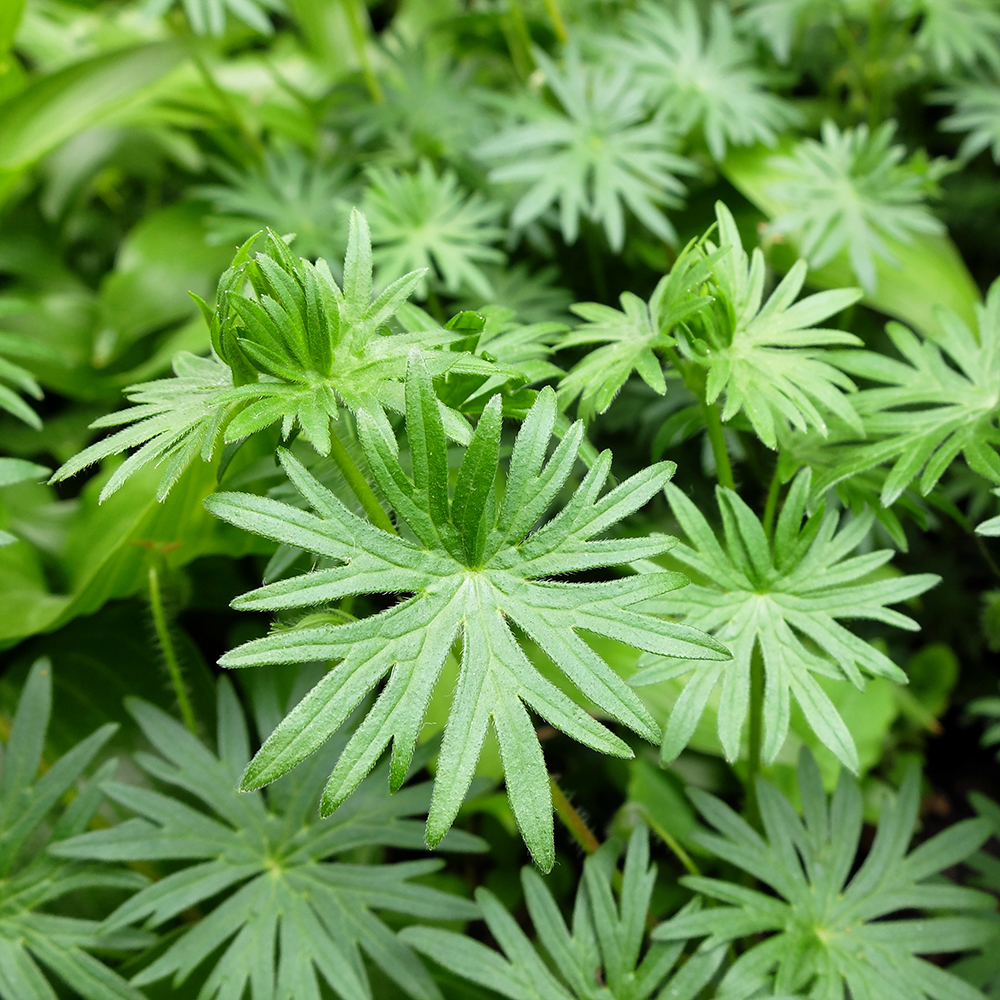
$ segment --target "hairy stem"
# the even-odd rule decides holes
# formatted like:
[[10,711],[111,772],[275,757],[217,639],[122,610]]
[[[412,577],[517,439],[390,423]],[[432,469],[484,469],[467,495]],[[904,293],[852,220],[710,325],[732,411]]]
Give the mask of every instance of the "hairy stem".
[[158,570],[155,562],[149,566],[148,585],[150,606],[157,636],[184,725],[193,734],[197,733],[196,721],[188,692],[184,682],[179,661],[170,631],[164,606]]
[[761,769],[763,727],[764,665],[760,644],[758,640],[754,646],[751,658],[750,675],[749,736],[749,753],[745,811],[748,818],[755,823],[759,820],[759,808],[757,797],[756,781]]
[[549,781],[553,804],[556,813],[574,840],[588,855],[596,852],[601,845],[582,817],[573,806],[559,786],[555,778],[550,774]]
[[331,426],[331,455],[373,525],[392,534],[397,534],[394,525],[338,435],[335,428]]

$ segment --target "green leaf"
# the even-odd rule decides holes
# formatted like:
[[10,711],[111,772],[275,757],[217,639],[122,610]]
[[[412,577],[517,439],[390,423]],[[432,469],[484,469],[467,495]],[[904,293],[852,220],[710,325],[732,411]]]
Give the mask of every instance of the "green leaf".
[[[476,912],[471,902],[410,881],[439,868],[441,862],[422,860],[377,866],[329,860],[354,848],[388,846],[411,849],[420,847],[420,825],[407,817],[425,811],[430,797],[430,784],[409,786],[390,798],[381,783],[385,767],[362,784],[350,804],[327,819],[311,823],[305,818],[319,797],[329,762],[347,739],[343,733],[309,764],[264,794],[240,794],[235,782],[249,755],[249,736],[243,710],[225,678],[218,689],[218,756],[163,711],[135,698],[127,707],[159,755],[138,754],[137,762],[154,780],[183,791],[195,805],[146,788],[112,782],[104,784],[108,796],[140,817],[107,829],[89,832],[59,843],[53,850],[62,857],[133,861],[176,858],[197,860],[147,886],[120,906],[106,921],[112,930],[138,922],[158,927],[194,905],[202,908],[205,917],[182,933],[132,980],[137,985],[153,983],[173,974],[176,989],[196,967],[221,947],[201,994],[205,998],[239,996],[248,986],[258,998],[274,999],[292,983],[313,984],[295,996],[317,996],[316,974],[344,1000],[372,1000],[361,958],[362,951],[415,1000],[437,1000],[441,994],[414,956],[371,911],[378,908],[434,920],[471,918]],[[481,842],[467,834],[455,833],[444,846],[456,850],[478,850]],[[256,687],[255,703],[276,701],[277,691],[266,684]]]
[[134,98],[137,91],[153,83],[179,64],[188,55],[185,46],[178,42],[170,41],[124,48],[87,59],[37,79],[17,95],[0,105],[0,170],[15,170],[29,166],[74,134],[93,125]]
[[[586,861],[573,912],[572,928],[568,929],[555,899],[537,872],[527,868],[522,871],[522,884],[528,910],[539,941],[552,962],[551,970],[513,918],[489,890],[478,888],[476,897],[490,933],[503,953],[450,931],[425,927],[408,927],[400,936],[444,968],[513,1000],[590,1000],[598,995],[644,999],[654,996],[694,1000],[714,975],[724,956],[724,948],[702,951],[679,963],[683,948],[653,943],[639,962],[657,869],[649,864],[648,832],[639,826],[628,843],[619,901],[613,896],[611,880],[619,847],[612,842]],[[602,978],[595,984],[595,969]]]
[[270,736],[244,775],[244,788],[260,788],[315,751],[383,677],[386,686],[336,764],[324,796],[324,812],[338,808],[392,741],[393,785],[407,769],[429,700],[453,642],[462,639],[462,664],[443,743],[427,830],[428,843],[435,845],[449,828],[468,789],[491,718],[500,743],[513,810],[536,861],[548,868],[552,858],[551,806],[544,764],[527,708],[586,745],[617,756],[632,756],[626,745],[544,677],[526,658],[511,626],[522,629],[593,704],[649,740],[659,733],[638,697],[576,633],[577,628],[668,656],[725,658],[725,649],[699,631],[630,609],[684,583],[677,573],[656,573],[585,584],[553,578],[650,557],[671,547],[674,540],[660,535],[597,542],[595,538],[647,503],[673,473],[673,465],[661,462],[600,496],[610,470],[610,454],[602,454],[559,514],[528,535],[570,477],[583,433],[577,424],[545,461],[556,412],[555,393],[544,389],[524,421],[513,448],[502,502],[492,502],[500,425],[497,402],[488,405],[463,462],[453,499],[449,494],[446,442],[428,371],[415,351],[410,360],[406,386],[407,429],[414,478],[400,468],[395,438],[386,423],[362,411],[359,420],[360,439],[379,489],[420,543],[375,529],[349,512],[286,452],[281,459],[293,482],[304,484],[319,516],[271,500],[240,494],[220,494],[205,501],[210,511],[243,528],[324,556],[327,567],[266,586],[234,601],[235,607],[258,610],[316,606],[356,592],[413,594],[377,615],[351,622],[285,631],[244,645],[222,657],[226,667],[333,659],[338,663]]
[[[675,917],[653,930],[655,940],[678,941],[705,936],[703,947],[722,947],[735,938],[750,933],[767,934],[760,943],[751,944],[728,969],[718,988],[726,997],[749,998],[763,987],[815,997],[892,995],[893,1000],[924,1000],[927,996],[972,999],[980,995],[956,977],[916,956],[972,949],[995,935],[995,924],[975,913],[959,917],[947,915],[951,910],[993,910],[993,897],[934,876],[967,858],[990,834],[990,824],[981,819],[960,822],[906,854],[919,807],[919,773],[912,768],[895,800],[885,804],[874,843],[860,867],[851,875],[862,827],[862,796],[856,781],[844,771],[828,803],[817,764],[805,748],[799,758],[798,780],[803,809],[802,819],[776,788],[758,777],[757,786],[764,837],[754,831],[724,803],[702,791],[691,791],[696,806],[719,833],[696,833],[694,838],[711,852],[769,886],[773,894],[713,878],[685,877],[684,883],[724,905]],[[905,909],[928,913],[919,920],[885,919]]]
[[675,486],[666,487],[669,502],[691,544],[681,544],[671,553],[698,581],[677,594],[658,599],[656,609],[712,634],[734,651],[731,663],[678,663],[649,655],[640,661],[641,671],[629,680],[634,685],[647,685],[691,674],[673,709],[664,734],[662,759],[673,760],[688,743],[714,689],[722,685],[717,731],[728,760],[740,757],[742,734],[749,709],[751,662],[756,647],[762,657],[765,679],[763,707],[763,757],[773,762],[786,739],[793,696],[816,735],[847,767],[856,770],[860,764],[851,734],[814,675],[847,680],[863,691],[866,674],[906,683],[906,674],[888,658],[840,624],[841,618],[865,618],[913,630],[917,623],[887,606],[919,595],[940,581],[932,574],[873,579],[872,573],[892,557],[889,551],[849,556],[865,540],[874,518],[869,513],[838,526],[838,517],[818,511],[802,524],[811,475],[805,469],[789,489],[772,541],[767,540],[758,518],[734,492],[719,489],[718,498],[724,529],[724,544],[690,500]]
[[676,175],[696,173],[695,164],[673,152],[672,134],[660,115],[649,120],[644,89],[634,83],[626,66],[615,69],[585,65],[577,47],[568,48],[562,71],[539,49],[533,55],[561,109],[557,112],[539,98],[523,106],[528,122],[504,132],[478,147],[478,156],[499,164],[490,173],[491,181],[527,186],[514,208],[510,223],[517,228],[537,220],[551,205],[558,205],[561,232],[566,243],[575,243],[582,217],[602,225],[612,250],[619,253],[624,243],[626,206],[655,235],[671,243],[676,240],[675,230],[661,209],[678,207],[686,190]]
[[825,436],[827,430],[826,415],[830,414],[861,433],[861,423],[848,398],[855,384],[834,365],[832,354],[824,349],[828,345],[859,343],[852,334],[813,326],[858,301],[861,292],[847,288],[824,292],[795,301],[804,284],[807,266],[800,260],[764,301],[765,263],[759,247],[748,256],[732,214],[722,202],[715,203],[720,245],[705,242],[714,278],[709,287],[716,299],[709,308],[702,308],[677,328],[678,347],[690,362],[705,369],[705,394],[710,404],[724,394],[722,418],[727,421],[743,411],[758,437],[770,448],[776,448],[778,432],[790,426],[802,431],[812,426]]
[[[47,905],[72,892],[93,892],[108,888],[136,889],[147,880],[114,866],[100,866],[55,859],[44,850],[61,842],[58,838],[76,833],[90,822],[102,800],[98,783],[110,773],[104,767],[87,787],[77,789],[78,779],[116,730],[114,724],[102,727],[42,770],[43,750],[51,710],[52,666],[44,657],[33,664],[22,692],[0,768],[0,991],[11,1000],[31,1000],[56,997],[42,968],[47,969],[87,1000],[142,1000],[141,995],[114,972],[86,951],[113,946],[99,920],[55,916],[46,912]],[[149,943],[149,934],[133,934],[125,947],[143,946]],[[77,792],[72,804],[53,815],[61,801],[72,790]]]
[[[488,300],[494,293],[480,265],[486,263],[502,264],[506,256],[491,245],[499,241],[504,232],[497,224],[503,206],[484,199],[480,193],[467,194],[463,192],[454,173],[446,171],[439,178],[428,160],[421,160],[417,173],[407,175],[385,168],[371,168],[368,173],[369,186],[364,195],[364,208],[371,223],[377,283],[383,287],[407,273],[419,270],[437,277],[447,294],[454,295],[465,289]],[[425,275],[415,290],[416,297],[423,299],[428,295],[428,281]]]

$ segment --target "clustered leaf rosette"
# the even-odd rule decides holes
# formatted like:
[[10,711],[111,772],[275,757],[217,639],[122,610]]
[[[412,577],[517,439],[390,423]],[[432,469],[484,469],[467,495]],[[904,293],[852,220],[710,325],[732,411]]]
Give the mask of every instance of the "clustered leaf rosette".
[[856,385],[835,365],[827,346],[861,343],[850,333],[814,326],[851,305],[862,297],[858,289],[838,289],[817,293],[796,301],[808,271],[805,261],[799,260],[764,301],[766,266],[759,246],[748,256],[733,216],[724,204],[717,202],[718,246],[707,240],[704,246],[713,267],[708,289],[713,299],[709,307],[698,310],[675,330],[679,351],[688,361],[705,369],[705,397],[710,404],[723,397],[722,419],[727,421],[742,411],[765,446],[776,449],[778,430],[787,427],[827,431],[826,414],[830,414],[862,433],[862,424],[847,395]]
[[990,287],[985,303],[974,306],[977,323],[975,331],[949,309],[937,308],[938,330],[928,330],[922,339],[899,323],[887,323],[886,331],[901,359],[870,351],[836,351],[836,365],[875,384],[853,396],[855,408],[863,420],[866,440],[838,448],[837,460],[817,482],[817,491],[881,465],[890,466],[880,494],[884,506],[894,503],[908,486],[915,481],[921,494],[929,494],[960,453],[970,468],[993,483],[1000,483],[1000,326],[1000,280]]
[[205,219],[209,241],[214,244],[242,244],[265,227],[283,236],[295,235],[294,246],[298,255],[310,260],[321,257],[331,262],[343,256],[345,249],[344,238],[351,210],[348,174],[344,167],[305,154],[293,145],[267,149],[260,161],[238,168],[223,160],[213,162],[212,166],[226,183],[198,186],[191,193],[211,203],[213,211]]
[[770,892],[719,879],[688,875],[681,882],[721,905],[680,914],[653,930],[655,940],[681,942],[703,936],[702,948],[714,951],[739,938],[754,940],[730,966],[719,984],[719,996],[742,1000],[772,993],[836,999],[848,996],[862,1000],[982,1000],[982,993],[938,965],[919,956],[971,950],[996,937],[996,925],[982,916],[996,907],[994,896],[952,883],[938,874],[968,858],[989,836],[992,826],[986,819],[961,820],[907,853],[920,805],[920,771],[911,768],[894,800],[884,800],[876,837],[859,868],[854,869],[863,827],[863,801],[857,782],[844,771],[829,801],[815,760],[805,747],[799,757],[798,783],[803,815],[770,783],[758,777],[756,785],[763,835],[718,798],[696,788],[688,794],[715,831],[691,834],[702,847],[769,887]]
[[560,232],[568,245],[576,242],[582,218],[602,225],[612,250],[619,253],[625,242],[625,207],[653,233],[671,244],[676,240],[675,230],[661,209],[679,206],[686,189],[677,176],[697,173],[694,163],[674,152],[671,132],[662,116],[649,117],[644,88],[636,84],[627,67],[610,68],[585,64],[576,47],[568,48],[561,70],[541,50],[534,50],[534,57],[560,107],[557,111],[539,97],[519,105],[526,122],[509,129],[479,147],[478,156],[496,165],[489,175],[491,181],[521,185],[525,189],[512,209],[511,226],[523,227],[542,216],[552,206],[557,206]]
[[671,761],[685,748],[715,689],[721,689],[717,713],[718,736],[728,760],[737,760],[750,704],[753,661],[759,655],[764,678],[762,755],[765,762],[774,761],[787,736],[793,697],[817,737],[849,768],[856,771],[860,762],[851,732],[817,678],[846,680],[863,690],[866,674],[906,684],[906,674],[884,654],[840,624],[839,619],[867,619],[915,631],[917,623],[887,606],[912,599],[940,581],[932,573],[883,578],[873,574],[892,557],[891,549],[850,556],[867,537],[874,519],[870,511],[844,522],[822,505],[803,523],[812,474],[804,469],[792,483],[771,539],[750,507],[731,490],[717,489],[724,536],[719,540],[701,511],[673,484],[666,487],[670,507],[690,542],[673,548],[671,557],[685,567],[695,582],[678,593],[657,599],[655,609],[710,633],[732,650],[733,660],[722,662],[684,663],[646,655],[630,683],[640,686],[688,676],[665,729],[661,753],[664,763]]
[[456,174],[446,170],[439,177],[428,160],[422,160],[416,173],[405,174],[386,168],[371,168],[368,173],[369,186],[364,195],[364,208],[372,226],[376,280],[382,287],[417,269],[425,275],[413,291],[417,298],[426,299],[429,291],[428,276],[440,281],[443,291],[453,296],[466,289],[487,300],[494,294],[482,264],[503,264],[506,256],[493,245],[504,237],[505,231],[497,224],[502,211],[502,205],[486,200],[481,194],[462,191]]
[[[443,866],[438,858],[377,865],[334,860],[360,847],[421,848],[421,825],[408,818],[427,809],[429,784],[410,785],[392,797],[375,775],[359,788],[351,803],[327,820],[311,821],[334,742],[311,763],[266,793],[242,794],[236,783],[250,756],[250,736],[244,712],[227,678],[221,679],[217,699],[218,754],[213,752],[164,711],[139,699],[129,699],[127,708],[157,753],[136,755],[136,762],[149,777],[169,791],[115,781],[104,783],[106,795],[135,816],[110,828],[83,833],[55,845],[59,857],[102,862],[187,862],[128,898],[104,923],[108,933],[132,933],[130,925],[159,928],[196,906],[204,917],[186,925],[130,981],[141,987],[172,977],[172,989],[180,989],[207,960],[212,966],[197,995],[204,1000],[238,1000],[248,989],[255,1000],[321,1000],[323,982],[343,1000],[373,1000],[363,954],[414,1000],[441,1000],[440,992],[415,955],[373,911],[385,910],[432,920],[472,919],[477,911],[469,901],[412,881]],[[281,702],[275,685],[258,685],[256,721],[266,733]],[[463,831],[453,831],[444,848],[461,851],[481,850],[482,842]],[[130,988],[129,1000],[142,996]]]
[[548,680],[527,657],[517,635],[528,636],[597,710],[655,742],[660,730],[638,697],[577,633],[578,629],[667,656],[727,659],[728,650],[698,630],[632,609],[687,582],[679,573],[659,572],[594,582],[573,582],[562,577],[650,558],[671,548],[676,540],[662,534],[596,540],[659,492],[675,470],[672,462],[653,465],[601,496],[611,465],[610,452],[601,453],[557,516],[539,523],[570,477],[583,439],[582,424],[574,424],[547,458],[557,414],[555,393],[545,388],[523,421],[503,480],[498,473],[502,421],[499,396],[485,407],[451,490],[447,443],[437,398],[420,354],[410,356],[406,387],[406,427],[413,473],[400,466],[396,436],[379,412],[360,411],[358,422],[361,444],[377,485],[395,512],[401,535],[391,535],[352,514],[287,452],[280,459],[290,479],[317,513],[247,494],[216,494],[205,501],[209,510],[238,527],[320,555],[334,564],[263,587],[234,601],[241,610],[283,610],[328,605],[350,594],[411,594],[386,610],[356,621],[287,630],[237,647],[219,661],[228,667],[334,660],[334,666],[267,739],[242,778],[242,788],[256,789],[280,777],[323,744],[371,690],[384,682],[381,693],[338,759],[323,795],[322,810],[327,815],[344,802],[392,742],[390,782],[397,789],[408,771],[430,698],[451,648],[461,642],[460,668],[444,736],[427,824],[427,843],[434,847],[449,829],[467,792],[491,722],[499,743],[513,813],[536,862],[547,871],[554,861],[552,813],[548,774],[529,709],[584,745],[620,757],[632,757],[630,747]]
[[723,162],[729,145],[751,145],[758,142],[773,146],[780,131],[799,120],[794,105],[767,91],[765,75],[754,65],[752,48],[735,34],[732,17],[725,3],[713,4],[708,27],[703,26],[700,12],[690,0],[683,0],[672,8],[647,1],[625,18],[625,38],[609,42],[609,55],[623,58],[632,69],[635,79],[647,88],[649,103],[684,135],[699,129],[714,160]]
[[[356,209],[352,211],[342,288],[322,258],[314,264],[294,256],[283,239],[272,231],[252,237],[238,252],[231,267],[220,280],[215,312],[200,302],[212,335],[213,357],[204,360],[182,351],[173,363],[176,377],[130,387],[126,392],[137,406],[100,418],[92,427],[127,426],[80,452],[56,471],[52,481],[62,480],[107,457],[137,448],[109,478],[100,495],[105,500],[143,465],[167,463],[157,494],[162,500],[195,457],[210,461],[221,442],[233,445],[276,423],[286,438],[296,427],[322,456],[331,450],[331,422],[338,421],[340,409],[402,412],[406,359],[413,347],[422,350],[431,375],[460,374],[488,378],[498,373],[498,366],[471,354],[446,349],[468,333],[439,327],[417,332],[393,332],[387,325],[424,277],[421,270],[402,276],[373,298],[373,261],[369,226]],[[463,415],[442,405],[442,419],[449,438],[467,443],[472,432]],[[504,372],[516,382],[524,379],[514,368]]]
[[[478,888],[476,899],[487,927],[504,954],[470,938],[447,930],[425,927],[406,928],[401,935],[405,941],[451,972],[513,1000],[642,1000],[653,997],[674,1000],[695,1000],[715,974],[725,956],[725,948],[706,949],[684,957],[684,943],[651,943],[644,949],[649,908],[658,870],[650,864],[648,831],[640,826],[633,832],[627,847],[617,900],[611,884],[621,846],[612,840],[585,861],[569,929],[546,883],[534,869],[523,868],[521,878],[526,905],[539,943],[531,942],[512,915],[488,889]],[[698,911],[697,903],[683,912]],[[542,957],[540,944],[551,963]]]
[[868,293],[877,289],[876,261],[899,266],[890,242],[909,243],[915,234],[937,234],[945,231],[941,222],[933,216],[924,203],[936,166],[925,167],[913,159],[905,163],[906,147],[892,142],[897,124],[888,120],[871,133],[865,124],[841,131],[830,119],[823,122],[820,141],[805,137],[788,155],[772,157],[771,165],[786,176],[770,188],[771,195],[787,209],[770,223],[773,233],[797,236],[800,251],[813,267],[821,267],[845,251],[855,276]]
[[[110,928],[98,920],[61,915],[51,906],[67,894],[139,890],[148,882],[143,876],[111,864],[98,865],[55,857],[44,848],[54,848],[85,830],[103,801],[102,782],[116,770],[117,761],[109,761],[80,789],[79,779],[118,728],[113,724],[104,725],[42,771],[44,744],[52,708],[52,666],[45,657],[34,662],[21,694],[0,765],[0,996],[10,1000],[56,1000],[57,995],[43,968],[78,996],[91,1000],[144,1000],[141,994],[91,952],[113,954],[150,946],[154,939],[146,931]],[[76,795],[64,807],[59,804],[75,791]]]

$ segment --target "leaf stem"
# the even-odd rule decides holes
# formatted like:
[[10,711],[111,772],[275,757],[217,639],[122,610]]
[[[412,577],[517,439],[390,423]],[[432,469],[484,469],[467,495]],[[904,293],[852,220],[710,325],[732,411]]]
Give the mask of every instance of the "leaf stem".
[[579,846],[589,855],[594,853],[600,848],[600,843],[577,810],[573,806],[552,775],[548,777],[555,811],[570,834]]
[[397,534],[395,527],[368,483],[341,440],[335,428],[331,426],[331,455],[373,525],[392,534]]
[[557,37],[561,43],[565,43],[568,39],[568,31],[559,5],[558,0],[544,0],[545,7],[553,23],[554,30]]
[[366,86],[373,101],[377,104],[384,103],[385,98],[380,84],[372,66],[368,53],[367,46],[368,38],[359,8],[361,0],[343,0],[344,8],[348,19],[350,34],[355,51],[361,67]]
[[756,781],[761,769],[763,725],[764,675],[764,665],[759,639],[754,644],[750,667],[749,743],[748,772],[745,809],[748,818],[755,823],[759,820],[759,808],[757,797]]
[[678,859],[689,874],[697,876],[702,873],[688,853],[676,838],[651,816],[646,808],[642,808],[643,820],[650,828],[666,845]]
[[156,561],[157,556],[154,552],[148,574],[148,586],[151,611],[158,640],[177,700],[180,713],[185,726],[192,734],[197,734],[197,725],[190,699],[185,685],[166,615]]
[[730,460],[724,437],[724,430],[718,408],[715,403],[709,403],[703,392],[699,394],[707,431],[716,465],[716,474],[719,485],[735,491],[735,483]]

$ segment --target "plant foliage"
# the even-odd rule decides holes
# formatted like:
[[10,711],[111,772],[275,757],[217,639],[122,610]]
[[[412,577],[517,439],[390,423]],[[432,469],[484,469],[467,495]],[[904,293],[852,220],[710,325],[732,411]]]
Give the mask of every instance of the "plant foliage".
[[499,743],[513,812],[539,867],[553,866],[553,827],[547,774],[528,708],[585,745],[619,757],[631,757],[630,748],[547,679],[527,659],[511,625],[531,638],[594,706],[646,738],[657,739],[658,729],[640,700],[574,630],[582,629],[664,655],[726,658],[726,649],[703,633],[631,610],[631,605],[654,598],[685,582],[677,573],[644,574],[598,583],[568,582],[552,578],[625,563],[667,551],[675,541],[662,535],[600,541],[594,538],[647,502],[673,474],[669,462],[656,465],[600,496],[610,470],[611,453],[603,452],[558,515],[528,535],[569,479],[581,444],[582,425],[575,425],[545,460],[556,414],[554,393],[544,389],[525,420],[513,450],[502,496],[495,491],[501,424],[499,399],[489,402],[463,459],[453,491],[448,487],[446,439],[430,378],[418,355],[412,354],[406,384],[406,425],[413,463],[412,479],[400,468],[396,438],[384,420],[364,410],[359,417],[360,439],[377,484],[415,540],[393,536],[352,515],[287,453],[281,458],[287,473],[316,511],[316,515],[251,495],[217,494],[207,501],[212,512],[238,526],[324,556],[337,564],[267,586],[234,602],[245,610],[314,607],[356,593],[406,593],[414,595],[370,618],[281,632],[232,650],[221,661],[228,667],[334,659],[339,661],[265,742],[241,781],[248,790],[275,780],[322,745],[370,690],[387,677],[383,692],[340,756],[323,794],[322,812],[329,815],[355,789],[391,741],[390,785],[397,789],[408,771],[428,701],[454,642],[461,640],[461,665],[445,732],[427,825],[427,843],[436,846],[452,824],[471,781],[491,722]]

